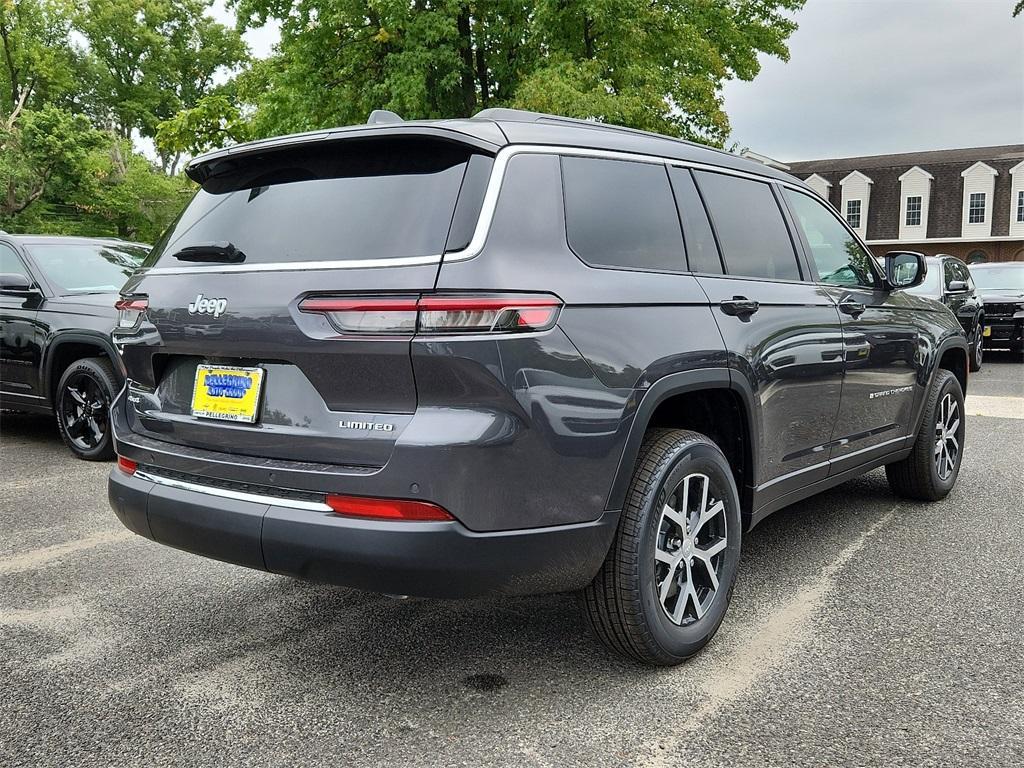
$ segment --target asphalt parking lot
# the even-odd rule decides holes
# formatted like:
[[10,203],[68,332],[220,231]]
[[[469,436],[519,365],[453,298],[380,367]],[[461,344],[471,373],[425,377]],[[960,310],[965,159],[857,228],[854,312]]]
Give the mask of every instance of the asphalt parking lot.
[[776,514],[747,536],[733,605],[719,636],[705,652],[675,670],[647,670],[610,655],[586,634],[571,595],[462,602],[404,601],[289,580],[180,553],[127,533],[106,505],[105,478],[111,466],[71,460],[48,419],[3,413],[0,446],[0,766],[481,765],[531,766],[1021,765],[1024,755],[1024,366],[993,353],[970,387],[969,418],[964,464],[957,487],[943,503],[924,505],[896,501],[880,470]]

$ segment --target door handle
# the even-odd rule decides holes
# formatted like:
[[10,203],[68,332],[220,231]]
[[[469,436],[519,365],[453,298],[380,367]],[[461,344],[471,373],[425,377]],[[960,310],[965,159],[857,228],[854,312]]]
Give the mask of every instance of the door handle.
[[866,306],[864,303],[858,302],[849,297],[845,297],[838,305],[838,309],[842,312],[856,318],[865,312]]
[[736,316],[744,320],[759,310],[759,302],[755,300],[750,300],[743,296],[735,296],[730,300],[724,300],[720,302],[720,307],[723,313],[732,316]]

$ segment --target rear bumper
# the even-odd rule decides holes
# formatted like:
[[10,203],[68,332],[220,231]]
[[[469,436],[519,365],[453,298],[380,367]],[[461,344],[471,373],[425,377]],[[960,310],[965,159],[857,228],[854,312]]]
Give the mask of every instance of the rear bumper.
[[340,517],[328,511],[279,504],[259,497],[233,498],[211,487],[208,492],[183,487],[153,474],[130,475],[114,467],[108,485],[110,504],[124,525],[136,533],[166,545],[232,563],[299,578],[377,592],[445,598],[568,591],[582,588],[593,578],[606,555],[617,524],[618,513],[608,512],[594,522],[498,532],[473,532],[457,522],[387,522]]

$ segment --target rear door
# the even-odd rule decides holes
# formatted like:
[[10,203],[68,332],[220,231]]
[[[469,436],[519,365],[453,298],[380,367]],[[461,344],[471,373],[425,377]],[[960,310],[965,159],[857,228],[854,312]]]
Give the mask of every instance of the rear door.
[[834,298],[841,314],[845,365],[840,412],[835,427],[830,455],[833,462],[832,474],[897,448],[910,429],[914,404],[925,381],[923,373],[927,350],[921,347],[921,336],[915,323],[915,300],[901,292],[886,291],[873,258],[842,220],[812,195],[787,188],[784,193],[798,227],[820,290]]
[[[387,462],[395,441],[417,407],[408,332],[380,324],[380,302],[413,302],[433,286],[469,165],[486,175],[491,160],[463,145],[413,136],[294,147],[227,162],[224,171],[214,174],[153,251],[142,274],[128,283],[122,294],[149,303],[139,327],[119,331],[129,375],[129,423],[134,431],[154,438],[201,448],[273,458],[375,467]],[[348,311],[308,311],[309,300],[347,301]]]
[[[827,475],[828,444],[839,408],[843,369],[843,341],[838,311],[828,291],[807,280],[774,184],[707,171],[694,171],[693,175],[708,211],[722,256],[721,274],[714,274],[714,259],[704,260],[706,272],[697,277],[710,299],[736,375],[753,393],[760,433],[756,464],[759,505]],[[685,186],[688,171],[674,168],[676,185]]]

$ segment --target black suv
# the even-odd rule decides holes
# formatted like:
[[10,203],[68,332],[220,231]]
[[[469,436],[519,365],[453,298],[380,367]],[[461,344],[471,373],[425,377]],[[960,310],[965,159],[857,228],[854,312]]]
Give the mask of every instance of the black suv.
[[142,262],[150,247],[120,240],[26,235],[17,236],[0,233],[0,408],[56,415],[60,434],[73,453],[83,459],[100,460],[113,458],[113,447],[108,425],[108,407],[125,380],[110,335],[117,317],[114,303],[125,280]]
[[960,322],[969,341],[969,352],[970,370],[975,373],[982,368],[985,327],[985,309],[967,266],[960,259],[947,254],[926,257],[928,271],[924,281],[919,285],[907,290],[912,293],[940,301],[950,308]]
[[1007,348],[1020,359],[1024,350],[1024,262],[972,264],[970,270],[976,282],[984,304],[986,316],[986,325],[984,335],[985,346]]
[[119,460],[109,482],[110,503],[127,528],[166,545],[277,573],[387,593],[450,597],[579,590],[589,624],[610,648],[652,664],[675,664],[711,639],[726,613],[744,532],[779,508],[884,464],[897,494],[926,501],[944,497],[955,482],[962,457],[968,344],[948,308],[904,291],[926,275],[923,255],[891,253],[885,275],[843,220],[803,183],[778,171],[706,147],[625,129],[508,110],[488,110],[466,120],[373,124],[244,144],[194,159],[186,172],[203,187],[124,289],[119,343],[130,379],[112,411]]

